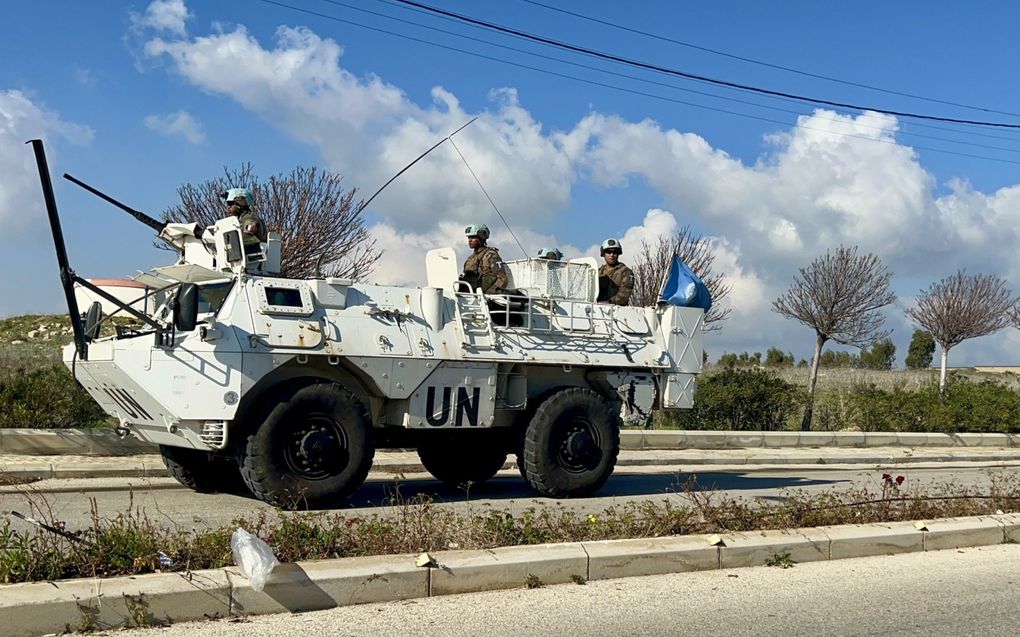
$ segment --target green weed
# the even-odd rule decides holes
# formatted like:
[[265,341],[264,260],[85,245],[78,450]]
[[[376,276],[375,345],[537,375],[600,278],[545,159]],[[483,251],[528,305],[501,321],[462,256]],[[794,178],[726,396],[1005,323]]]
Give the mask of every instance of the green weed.
[[765,560],[765,566],[774,567],[785,569],[792,568],[796,563],[792,558],[790,552],[785,552],[781,553],[776,553]]

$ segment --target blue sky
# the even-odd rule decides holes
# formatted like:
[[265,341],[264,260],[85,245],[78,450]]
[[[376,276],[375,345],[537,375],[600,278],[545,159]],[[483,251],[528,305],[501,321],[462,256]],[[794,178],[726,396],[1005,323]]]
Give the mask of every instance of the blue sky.
[[[10,3],[0,29],[0,205],[0,269],[0,315],[60,311],[61,294],[27,138],[45,137],[54,175],[69,172],[154,215],[173,202],[177,185],[218,175],[222,168],[250,160],[262,176],[287,171],[300,163],[338,170],[367,196],[415,155],[473,116],[480,120],[455,138],[527,249],[559,244],[569,256],[589,253],[607,235],[623,236],[625,249],[686,224],[715,239],[719,267],[734,283],[731,319],[706,343],[711,355],[778,346],[807,358],[813,334],[767,309],[801,265],[844,242],[877,253],[893,268],[900,301],[887,312],[902,359],[912,328],[902,314],[918,290],[960,268],[1020,280],[1014,229],[1020,216],[1020,133],[832,110],[718,88],[583,57],[432,17],[383,0],[280,0],[305,12],[257,0],[204,3],[163,0],[148,3]],[[565,2],[555,5],[595,19],[774,65],[940,100],[1018,113],[1015,28],[1020,7],[1010,3],[905,2],[901,3],[661,3]],[[522,0],[484,3],[436,0],[436,6],[563,41],[721,79],[878,108],[1020,124],[1020,116],[974,110],[812,78],[594,23]],[[466,222],[486,222],[507,259],[520,254],[450,147],[442,147],[398,180],[373,205],[368,225],[387,252],[374,281],[417,283],[425,249],[462,242],[457,232]],[[73,263],[83,276],[122,276],[166,260],[143,226],[60,179],[57,193]],[[960,345],[949,362],[1019,364],[1020,331],[1013,329]],[[683,105],[505,64],[481,56],[699,105]],[[474,52],[468,55],[380,32],[371,27]],[[559,62],[497,47],[498,44],[557,58]]]

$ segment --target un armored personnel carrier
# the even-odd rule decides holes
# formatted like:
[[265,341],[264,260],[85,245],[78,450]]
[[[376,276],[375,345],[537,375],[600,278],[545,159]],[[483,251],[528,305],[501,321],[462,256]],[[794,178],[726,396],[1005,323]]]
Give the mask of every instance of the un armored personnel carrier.
[[[150,225],[182,254],[176,263],[141,275],[140,280],[169,301],[149,314],[122,303],[74,273],[68,264],[42,143],[33,140],[74,333],[74,343],[64,349],[64,359],[77,380],[119,424],[118,431],[157,444],[173,476],[196,491],[216,491],[240,477],[256,497],[285,508],[323,508],[353,493],[365,480],[377,448],[415,448],[432,476],[447,483],[481,482],[493,477],[515,453],[522,476],[542,495],[573,498],[595,492],[608,480],[617,459],[621,421],[644,423],[653,410],[692,407],[695,375],[701,370],[703,310],[684,306],[621,307],[597,303],[597,267],[594,259],[566,261],[526,260],[507,262],[516,294],[484,295],[459,280],[459,265],[450,247],[425,254],[425,287],[376,286],[335,278],[294,279],[279,276],[279,243],[271,233],[267,243],[245,247],[236,220],[230,217],[204,229],[192,224],[162,224],[93,190]],[[114,336],[98,337],[101,312],[96,305],[80,315],[72,289],[82,284],[142,322],[142,328],[119,328]]]

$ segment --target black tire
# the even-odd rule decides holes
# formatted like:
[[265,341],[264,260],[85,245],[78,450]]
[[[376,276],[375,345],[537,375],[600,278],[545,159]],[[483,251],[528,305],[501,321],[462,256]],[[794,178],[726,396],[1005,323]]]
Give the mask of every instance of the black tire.
[[256,498],[285,509],[323,508],[333,504],[355,492],[366,479],[375,452],[370,419],[367,411],[355,394],[337,384],[317,383],[289,387],[281,390],[267,400],[255,420],[253,429],[240,453],[241,476]]
[[210,452],[187,448],[159,445],[160,453],[170,475],[187,488],[200,493],[229,492],[236,489],[240,480],[237,465],[230,459]]
[[419,457],[426,470],[435,478],[450,486],[462,486],[467,483],[479,484],[492,478],[504,466],[508,454],[498,440],[476,440],[474,445],[469,440],[457,441],[446,440],[436,443],[423,444],[418,450]]
[[592,390],[578,388],[569,388],[558,391],[541,403],[526,429],[524,445],[524,473],[530,485],[542,494],[558,498],[587,496],[601,488],[612,473],[618,456],[620,442],[619,419],[606,400]]

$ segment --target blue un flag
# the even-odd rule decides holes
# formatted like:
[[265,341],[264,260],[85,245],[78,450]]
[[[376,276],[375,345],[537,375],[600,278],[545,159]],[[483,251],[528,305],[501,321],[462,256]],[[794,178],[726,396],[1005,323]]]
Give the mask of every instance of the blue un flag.
[[659,302],[671,305],[702,308],[706,312],[711,308],[712,302],[710,294],[704,282],[675,254],[662,287]]

